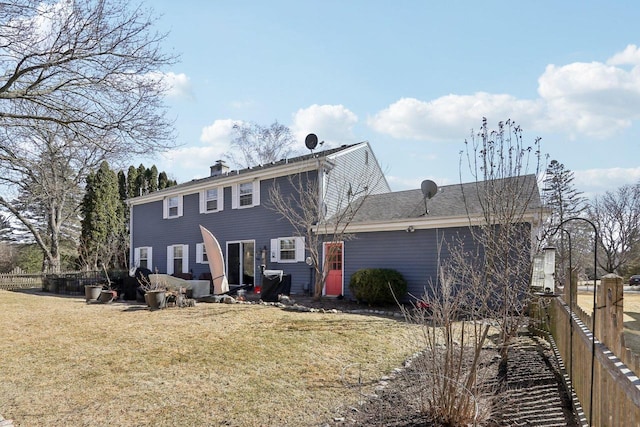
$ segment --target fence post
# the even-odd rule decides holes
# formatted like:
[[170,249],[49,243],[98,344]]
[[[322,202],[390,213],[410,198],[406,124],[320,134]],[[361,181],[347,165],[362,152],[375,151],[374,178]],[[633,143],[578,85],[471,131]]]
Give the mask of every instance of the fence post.
[[623,289],[622,278],[614,274],[607,274],[601,278],[601,283],[598,289],[597,307],[600,311],[597,317],[598,321],[597,330],[601,333],[599,338],[601,342],[616,354],[621,354],[622,350],[622,342],[624,310],[623,299]]

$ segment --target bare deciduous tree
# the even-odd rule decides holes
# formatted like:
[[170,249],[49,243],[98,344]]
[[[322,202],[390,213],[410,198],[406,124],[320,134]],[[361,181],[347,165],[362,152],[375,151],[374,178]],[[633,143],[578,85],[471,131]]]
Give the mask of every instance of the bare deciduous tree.
[[454,280],[461,284],[469,283],[475,286],[473,303],[481,307],[468,306],[484,316],[495,318],[500,332],[501,353],[506,363],[508,345],[520,327],[529,301],[528,293],[531,277],[531,257],[532,231],[530,225],[541,216],[541,207],[537,179],[540,171],[541,157],[538,138],[529,146],[523,142],[521,129],[510,121],[499,123],[497,130],[490,130],[484,118],[480,131],[467,142],[466,156],[469,169],[475,180],[472,190],[464,193],[464,200],[470,223],[469,232],[475,244],[475,249],[470,250],[456,244],[450,245],[453,267],[450,271],[458,275]]
[[599,267],[609,273],[616,273],[635,258],[634,251],[640,244],[640,184],[622,186],[614,192],[607,192],[603,195],[595,198],[588,208],[589,216],[598,228],[599,244],[602,249],[598,261]]
[[224,156],[228,160],[239,167],[250,167],[267,164],[273,162],[289,157],[293,151],[293,147],[296,141],[289,128],[276,121],[269,126],[264,126],[254,123],[236,123],[233,127],[234,137],[231,143],[231,151]]
[[[128,2],[113,0],[83,0],[58,2],[27,0],[13,0],[1,4],[0,11],[0,124],[2,130],[2,143],[0,147],[0,183],[6,190],[0,200],[0,205],[24,224],[43,251],[49,267],[59,269],[59,232],[65,221],[76,215],[79,201],[78,191],[88,171],[106,160],[117,162],[135,153],[149,154],[171,145],[172,127],[166,118],[162,95],[168,89],[162,80],[161,68],[174,62],[174,58],[163,54],[159,47],[165,36],[152,31],[154,19],[140,7],[131,8]],[[13,202],[19,198],[44,210],[46,237],[42,225],[30,220],[20,205]]]

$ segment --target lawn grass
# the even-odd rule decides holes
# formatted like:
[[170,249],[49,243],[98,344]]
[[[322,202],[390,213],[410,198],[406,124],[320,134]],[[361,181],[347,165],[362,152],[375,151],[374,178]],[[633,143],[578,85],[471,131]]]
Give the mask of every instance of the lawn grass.
[[371,388],[376,380],[398,366],[414,351],[409,326],[397,319],[362,315],[289,312],[274,307],[255,305],[200,304],[191,308],[171,308],[152,312],[139,306],[128,304],[85,304],[84,299],[0,291],[0,414],[20,426],[188,425],[263,426],[285,425],[300,426],[320,425],[342,409],[357,404],[361,383]]
[[[624,315],[623,321],[624,323],[624,329],[625,345],[629,348],[636,354],[640,354],[640,294],[636,293],[626,292],[623,299]],[[592,313],[593,309],[593,292],[581,291],[577,295],[577,302],[580,307],[588,313]]]

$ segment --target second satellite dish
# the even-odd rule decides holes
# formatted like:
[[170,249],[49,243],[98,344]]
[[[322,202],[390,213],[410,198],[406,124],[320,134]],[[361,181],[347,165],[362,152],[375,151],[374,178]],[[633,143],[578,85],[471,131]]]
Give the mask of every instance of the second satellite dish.
[[305,144],[308,149],[311,150],[315,149],[318,143],[318,139],[316,135],[312,133],[311,133],[306,136],[305,140]]
[[430,180],[424,180],[421,184],[421,190],[425,198],[428,199],[432,198],[437,193],[438,189],[438,188],[435,182]]

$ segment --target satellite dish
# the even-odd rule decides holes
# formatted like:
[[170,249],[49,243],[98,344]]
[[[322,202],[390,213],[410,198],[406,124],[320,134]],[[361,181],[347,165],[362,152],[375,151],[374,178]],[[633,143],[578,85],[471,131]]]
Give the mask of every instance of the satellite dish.
[[318,143],[318,139],[316,135],[312,133],[311,133],[306,136],[305,140],[305,144],[308,149],[311,150],[315,149]]
[[421,184],[421,190],[423,194],[424,198],[429,199],[433,197],[437,193],[438,189],[437,185],[434,181],[428,180],[424,180]]

